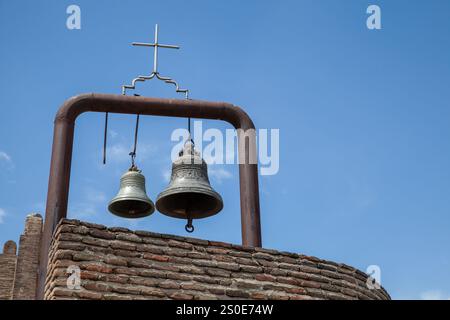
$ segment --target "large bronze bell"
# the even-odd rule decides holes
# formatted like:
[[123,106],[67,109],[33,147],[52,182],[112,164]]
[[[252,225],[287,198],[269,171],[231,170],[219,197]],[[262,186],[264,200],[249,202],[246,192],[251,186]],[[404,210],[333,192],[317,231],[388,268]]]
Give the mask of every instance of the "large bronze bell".
[[133,165],[125,174],[123,174],[120,180],[120,188],[118,194],[109,202],[108,208],[111,213],[124,218],[141,218],[152,214],[155,208],[153,203],[147,195],[145,185],[145,178],[137,168],[137,167]]
[[173,162],[172,167],[171,181],[166,189],[158,195],[156,202],[156,207],[158,211],[170,217],[188,219],[188,224],[185,229],[190,232],[188,229],[193,230],[192,223],[192,219],[199,219],[214,215],[223,209],[223,202],[221,197],[211,186],[208,177],[206,162],[202,159],[197,151],[195,151],[193,143],[189,140],[184,146],[183,150],[179,153],[179,157]]

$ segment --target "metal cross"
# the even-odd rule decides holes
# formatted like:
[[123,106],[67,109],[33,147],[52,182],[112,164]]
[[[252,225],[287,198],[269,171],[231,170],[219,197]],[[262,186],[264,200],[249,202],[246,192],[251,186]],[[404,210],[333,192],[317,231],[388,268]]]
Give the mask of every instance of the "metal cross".
[[153,73],[158,74],[157,68],[158,54],[158,49],[159,47],[164,48],[179,49],[180,47],[176,45],[170,45],[162,44],[158,43],[158,24],[156,24],[155,27],[155,42],[153,43],[149,43],[133,42],[132,45],[137,46],[141,46],[154,47],[154,60]]

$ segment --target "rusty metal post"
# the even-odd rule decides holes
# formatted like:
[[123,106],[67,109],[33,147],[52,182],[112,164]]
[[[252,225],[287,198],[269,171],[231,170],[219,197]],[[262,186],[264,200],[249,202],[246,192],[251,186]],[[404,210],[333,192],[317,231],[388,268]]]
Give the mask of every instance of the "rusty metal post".
[[[53,144],[44,228],[41,244],[37,295],[37,299],[43,299],[44,295],[48,258],[48,253],[57,222],[66,217],[68,200],[75,120],[83,112],[102,112],[177,117],[184,117],[225,120],[237,129],[250,130],[255,128],[251,119],[241,108],[227,103],[223,103],[192,100],[164,99],[101,94],[82,94],[69,99],[64,103],[55,116]],[[261,247],[260,209],[259,204],[258,171],[257,164],[245,162],[239,164],[242,243],[245,246]],[[244,152],[244,160],[252,152],[256,153],[256,145],[250,138],[248,144],[238,135],[239,150]]]

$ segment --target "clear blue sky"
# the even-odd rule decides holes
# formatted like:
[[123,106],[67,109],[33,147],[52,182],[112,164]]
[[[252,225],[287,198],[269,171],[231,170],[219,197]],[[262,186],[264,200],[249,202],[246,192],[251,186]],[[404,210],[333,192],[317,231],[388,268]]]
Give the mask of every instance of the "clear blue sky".
[[[450,62],[450,2],[442,0],[428,1],[324,1],[94,1],[0,1],[0,242],[18,238],[26,215],[31,212],[44,212],[48,178],[54,114],[65,99],[84,92],[120,93],[120,87],[136,76],[151,71],[152,49],[131,47],[131,41],[153,41],[154,23],[160,23],[160,42],[182,45],[182,50],[160,50],[160,72],[178,80],[197,99],[230,102],[244,107],[259,128],[279,128],[281,149],[279,174],[260,178],[263,242],[265,247],[302,253],[349,264],[364,270],[373,263],[381,267],[382,284],[394,298],[450,298]],[[111,225],[184,235],[184,221],[171,219],[157,213],[148,218],[132,222],[114,217],[107,212],[107,203],[117,192],[119,176],[127,168],[133,133],[134,117],[113,115],[110,122],[109,161],[105,167],[101,163],[103,114],[82,114],[77,123],[71,181],[69,217]],[[147,179],[147,192],[153,200],[166,185],[166,176],[170,167],[171,131],[185,125],[184,119],[144,117],[141,122],[140,141],[137,160]],[[210,166],[212,185],[224,196],[225,208],[218,216],[195,222],[195,237],[241,243],[237,166]],[[139,85],[137,92],[143,95],[161,97],[177,97],[172,87],[154,81]],[[372,31],[366,28],[366,8],[371,4],[380,5],[382,12],[382,30]],[[67,30],[66,9],[71,3],[81,6],[82,30]],[[206,121],[203,127],[231,128],[223,122]]]

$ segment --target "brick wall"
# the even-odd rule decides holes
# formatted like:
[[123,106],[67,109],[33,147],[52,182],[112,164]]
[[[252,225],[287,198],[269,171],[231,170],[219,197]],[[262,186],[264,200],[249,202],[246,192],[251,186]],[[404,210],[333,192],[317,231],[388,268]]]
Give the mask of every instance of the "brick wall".
[[37,279],[38,271],[37,273],[38,266],[40,245],[43,223],[41,215],[37,214],[31,214],[27,216],[26,220],[24,233],[20,236],[18,256],[13,294],[13,299],[27,300],[31,300],[35,299],[36,293]]
[[36,292],[37,272],[40,242],[42,230],[42,217],[38,214],[29,214],[26,219],[24,232],[20,237],[18,254],[16,254],[17,248],[15,241],[7,241],[4,246],[3,252],[0,256],[0,300],[8,299],[21,300],[27,299],[34,300]]
[[4,246],[3,251],[0,255],[0,300],[8,300],[12,299],[13,288],[16,266],[17,261],[16,250],[16,243],[13,241],[7,241]]
[[[346,265],[298,254],[265,249],[245,247],[225,243],[140,231],[133,231],[123,228],[110,228],[100,225],[65,219],[57,227],[50,251],[48,271],[45,292],[45,299],[224,299],[391,299],[385,289],[369,290],[366,285],[367,275],[356,269]],[[81,271],[81,288],[72,289],[67,288],[68,270],[69,266],[78,266]]]

